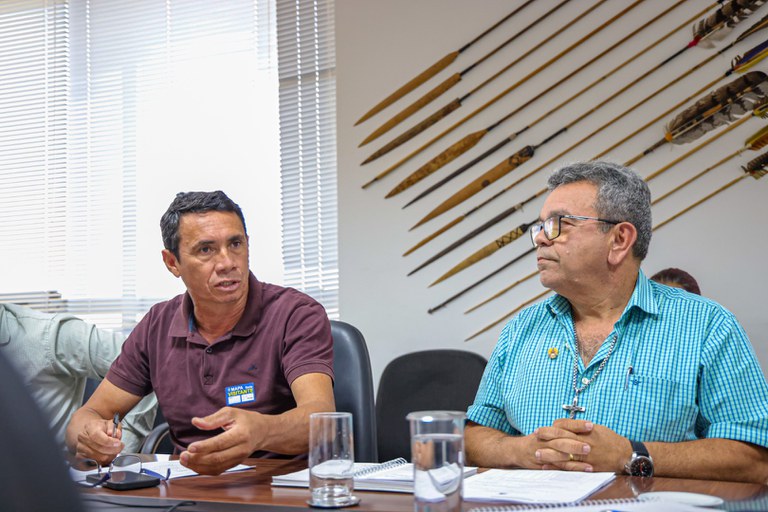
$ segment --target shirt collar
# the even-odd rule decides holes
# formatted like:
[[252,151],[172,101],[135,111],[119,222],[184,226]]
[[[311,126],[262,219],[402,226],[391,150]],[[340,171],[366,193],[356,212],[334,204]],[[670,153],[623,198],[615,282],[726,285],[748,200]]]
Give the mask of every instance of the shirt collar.
[[[650,281],[645,275],[642,270],[639,270],[634,290],[617,324],[623,322],[629,315],[632,310],[636,309],[650,315],[656,315],[660,309],[654,296],[653,289]],[[569,301],[563,296],[557,294],[547,300],[546,305],[550,312],[556,317],[571,314],[571,306]]]
[[[235,336],[244,337],[253,334],[261,317],[262,307],[262,293],[263,285],[255,276],[252,272],[249,272],[249,289],[247,301],[243,314],[231,332]],[[189,333],[195,330],[194,317],[194,307],[189,293],[185,292],[182,297],[181,302],[175,313],[170,326],[169,335],[173,337],[187,337]]]

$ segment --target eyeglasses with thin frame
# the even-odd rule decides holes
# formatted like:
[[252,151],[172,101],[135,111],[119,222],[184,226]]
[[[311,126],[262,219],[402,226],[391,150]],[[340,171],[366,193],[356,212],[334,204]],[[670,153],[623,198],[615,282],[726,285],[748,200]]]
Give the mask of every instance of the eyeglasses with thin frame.
[[542,230],[546,238],[551,241],[557,238],[561,233],[561,223],[562,219],[584,220],[592,220],[614,225],[620,224],[623,221],[616,221],[588,216],[564,215],[553,215],[543,221],[530,226],[530,233],[533,246],[537,248],[536,237]]
[[81,482],[77,482],[78,484],[90,487],[95,487],[103,484],[111,478],[111,473],[119,471],[126,472],[141,473],[158,478],[163,481],[167,481],[170,477],[171,471],[169,467],[165,476],[153,471],[142,467],[142,463],[141,458],[137,455],[120,455],[113,460],[109,467],[108,471],[102,472],[104,468],[95,461],[88,459],[91,464],[97,466],[97,470],[98,480],[94,482],[87,481]]

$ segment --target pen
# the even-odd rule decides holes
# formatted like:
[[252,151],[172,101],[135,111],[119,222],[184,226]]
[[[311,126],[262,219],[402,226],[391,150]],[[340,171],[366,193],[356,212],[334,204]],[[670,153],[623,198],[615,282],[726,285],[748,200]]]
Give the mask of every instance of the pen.
[[633,368],[630,364],[627,369],[627,373],[626,375],[624,389],[626,390],[628,386],[629,380],[630,377],[633,372]]
[[113,437],[117,437],[117,433],[119,422],[119,413],[116,412],[113,417],[113,427],[114,425],[113,432]]

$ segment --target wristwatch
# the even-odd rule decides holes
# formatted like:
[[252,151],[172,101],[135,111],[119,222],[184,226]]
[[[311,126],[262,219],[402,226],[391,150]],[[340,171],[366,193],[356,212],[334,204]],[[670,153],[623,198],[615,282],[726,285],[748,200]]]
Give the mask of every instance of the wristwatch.
[[642,442],[632,441],[630,440],[633,452],[631,458],[625,465],[625,472],[631,476],[650,477],[654,475],[654,466],[653,461],[646,447]]

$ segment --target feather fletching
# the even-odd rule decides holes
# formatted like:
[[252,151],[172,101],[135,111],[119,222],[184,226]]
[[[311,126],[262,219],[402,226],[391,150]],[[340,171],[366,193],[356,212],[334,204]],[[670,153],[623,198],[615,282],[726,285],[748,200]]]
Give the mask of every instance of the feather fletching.
[[767,1],[765,0],[729,0],[714,13],[693,25],[693,40],[688,46],[700,45],[706,47],[713,47],[711,40],[719,40],[726,36],[735,25],[748,17]]
[[768,99],[768,76],[762,72],[754,71],[745,74],[733,81],[709,93],[694,104],[673,118],[667,126],[665,139],[675,144],[682,144],[690,142],[710,131],[733,121],[749,113]]
[[744,166],[742,166],[742,169],[756,179],[768,174],[768,152],[763,154],[751,160]]
[[763,42],[744,53],[743,56],[738,56],[732,60],[732,71],[743,72],[762,60],[768,55],[768,40]]

